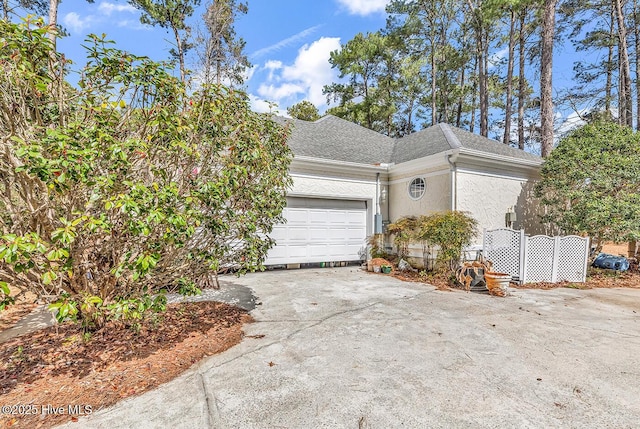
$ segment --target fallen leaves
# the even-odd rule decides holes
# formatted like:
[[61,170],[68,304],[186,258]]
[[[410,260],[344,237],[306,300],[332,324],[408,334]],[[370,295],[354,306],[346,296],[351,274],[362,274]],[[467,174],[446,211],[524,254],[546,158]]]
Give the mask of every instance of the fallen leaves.
[[[0,397],[2,403],[22,404],[91,405],[94,411],[113,404],[121,399],[147,391],[174,378],[203,357],[218,353],[238,343],[242,338],[241,326],[252,320],[244,310],[225,304],[213,302],[171,304],[159,320],[144,322],[138,332],[111,324],[91,335],[90,341],[84,341],[78,326],[60,325],[57,333],[54,327],[13,339],[0,345]],[[78,416],[49,414],[45,416],[21,416],[12,423],[9,416],[0,416],[0,427],[32,428],[49,427],[72,420]]]

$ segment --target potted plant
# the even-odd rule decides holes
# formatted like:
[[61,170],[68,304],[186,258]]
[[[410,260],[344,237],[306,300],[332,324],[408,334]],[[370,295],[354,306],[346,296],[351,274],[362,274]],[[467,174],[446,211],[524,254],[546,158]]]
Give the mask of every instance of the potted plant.
[[391,273],[392,269],[393,268],[389,265],[381,265],[381,269],[382,273],[387,274]]

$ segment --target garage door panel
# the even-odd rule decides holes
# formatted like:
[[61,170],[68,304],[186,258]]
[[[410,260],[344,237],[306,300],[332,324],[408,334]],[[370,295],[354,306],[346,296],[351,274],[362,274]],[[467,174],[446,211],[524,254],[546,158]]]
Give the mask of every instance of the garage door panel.
[[288,252],[288,246],[275,246],[269,250],[269,253],[268,258],[275,260],[283,260],[287,258]]
[[295,245],[291,245],[287,246],[289,249],[287,253],[287,256],[291,258],[302,258],[306,257],[307,253],[307,247],[306,242],[305,244]]
[[315,245],[313,244],[308,246],[309,252],[309,256],[316,257],[326,258],[327,255],[329,251],[330,246],[322,244],[320,245]]
[[349,240],[350,241],[356,240],[360,240],[362,237],[362,231],[360,228],[350,227],[352,228],[348,228],[345,232],[345,238]]
[[324,225],[327,223],[329,214],[328,214],[327,210],[316,210],[314,209],[309,211],[309,220],[311,224],[320,224]]
[[287,223],[275,226],[271,236],[275,239],[277,244],[269,253],[265,264],[305,263],[360,260],[359,252],[365,246],[367,218],[366,202],[360,201],[302,198],[288,197],[288,205],[283,212],[283,216],[287,219]]
[[286,238],[289,240],[306,242],[308,239],[308,228],[304,226],[297,226],[288,228],[288,234]]
[[327,228],[323,228],[311,227],[313,228],[308,228],[308,237],[309,241],[320,243],[321,243],[326,240],[327,236],[328,233]]
[[278,242],[288,240],[289,233],[289,229],[283,225],[275,225],[271,233],[269,236]]
[[304,209],[289,208],[284,210],[283,213],[284,216],[287,220],[287,225],[306,225],[308,222],[308,217],[309,215],[308,210]]
[[348,222],[347,213],[347,211],[343,211],[333,210],[329,212],[328,217],[328,222],[331,224],[339,225],[343,225]]
[[366,213],[364,212],[353,211],[349,211],[345,213],[346,223],[360,225],[366,223]]

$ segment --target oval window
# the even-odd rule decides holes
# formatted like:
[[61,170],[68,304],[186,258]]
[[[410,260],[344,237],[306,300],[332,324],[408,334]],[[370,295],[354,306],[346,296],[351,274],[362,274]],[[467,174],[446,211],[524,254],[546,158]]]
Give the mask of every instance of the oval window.
[[423,177],[419,177],[413,179],[410,184],[408,189],[409,195],[411,199],[416,200],[422,198],[425,193],[426,189],[426,183]]

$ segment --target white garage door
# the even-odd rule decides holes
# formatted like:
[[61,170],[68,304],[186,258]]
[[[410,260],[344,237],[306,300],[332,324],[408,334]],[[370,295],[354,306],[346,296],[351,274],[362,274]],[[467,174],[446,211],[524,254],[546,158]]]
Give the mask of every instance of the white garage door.
[[356,261],[361,259],[359,254],[365,246],[367,218],[366,202],[360,201],[289,197],[283,214],[287,221],[284,225],[276,225],[271,235],[276,241],[276,246],[270,250],[265,265],[274,265],[292,263],[309,263],[343,261]]

